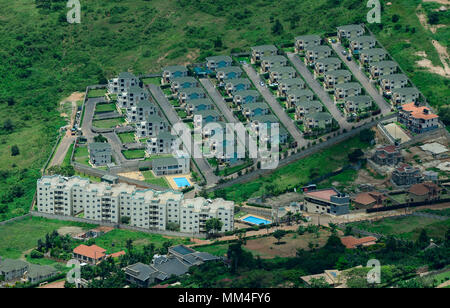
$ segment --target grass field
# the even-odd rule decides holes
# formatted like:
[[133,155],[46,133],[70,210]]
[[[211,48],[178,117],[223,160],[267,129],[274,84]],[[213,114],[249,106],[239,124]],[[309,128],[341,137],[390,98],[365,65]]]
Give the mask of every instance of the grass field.
[[145,150],[141,150],[137,149],[135,150],[126,150],[122,151],[122,152],[126,159],[130,160],[133,159],[140,159],[145,157]]
[[145,182],[152,184],[158,185],[162,187],[165,187],[170,188],[170,186],[165,179],[166,178],[160,177],[155,177],[152,172],[153,171],[143,171],[142,173],[145,179]]
[[124,123],[126,121],[122,118],[113,118],[115,119],[96,120],[93,121],[93,125],[94,127],[102,129],[113,128],[120,125]]
[[116,105],[113,103],[109,103],[107,104],[97,104],[96,106],[95,113],[101,113],[112,112],[116,111]]
[[425,217],[409,216],[396,218],[388,218],[373,222],[359,222],[349,224],[360,229],[383,234],[386,235],[392,235],[409,240],[417,240],[422,229],[425,229],[429,237],[436,239],[443,239],[446,231],[450,226],[450,219],[443,221],[433,219]]
[[135,134],[133,133],[121,133],[117,135],[123,144],[128,143],[134,143],[135,141]]
[[90,90],[88,93],[88,98],[95,98],[105,96],[106,92],[107,92],[106,89],[96,89],[94,90]]
[[76,148],[74,154],[74,161],[78,162],[78,163],[90,166],[89,161],[89,155],[87,146],[80,146]]
[[144,85],[152,84],[157,85],[159,86],[161,83],[161,78],[159,77],[155,77],[153,78],[144,78],[140,81],[142,81]]

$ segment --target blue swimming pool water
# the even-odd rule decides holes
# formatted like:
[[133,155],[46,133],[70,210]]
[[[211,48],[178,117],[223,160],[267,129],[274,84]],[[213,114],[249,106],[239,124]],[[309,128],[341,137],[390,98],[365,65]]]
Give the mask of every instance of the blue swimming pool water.
[[182,178],[174,178],[174,181],[179,188],[188,187],[192,186],[191,185],[188,180],[184,177],[180,177]]
[[259,225],[264,224],[271,224],[271,221],[259,218],[253,216],[249,216],[241,220],[248,222],[252,224]]

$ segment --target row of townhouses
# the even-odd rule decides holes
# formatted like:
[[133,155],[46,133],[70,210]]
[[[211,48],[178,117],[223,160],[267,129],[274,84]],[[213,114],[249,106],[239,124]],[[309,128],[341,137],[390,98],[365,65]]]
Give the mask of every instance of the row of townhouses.
[[207,200],[203,198],[185,199],[183,193],[170,190],[165,191],[141,190],[131,185],[126,184],[91,183],[88,179],[77,177],[66,178],[59,175],[45,176],[37,181],[37,211],[43,213],[67,216],[75,216],[84,212],[84,218],[94,221],[118,224],[123,217],[130,217],[130,226],[161,231],[166,230],[169,223],[178,224],[181,232],[190,233],[205,233],[205,222],[211,218],[217,218],[223,222],[222,232],[234,230],[234,203],[223,199]]

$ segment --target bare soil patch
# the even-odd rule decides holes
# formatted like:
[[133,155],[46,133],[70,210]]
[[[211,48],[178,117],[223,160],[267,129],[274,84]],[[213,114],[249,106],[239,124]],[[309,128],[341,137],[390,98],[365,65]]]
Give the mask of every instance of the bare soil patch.
[[63,236],[68,234],[71,235],[75,235],[83,232],[83,230],[81,227],[69,226],[65,226],[67,227],[62,227],[57,230],[58,233]]
[[124,173],[119,173],[118,175],[132,179],[142,181],[146,180],[145,179],[141,172],[128,172]]

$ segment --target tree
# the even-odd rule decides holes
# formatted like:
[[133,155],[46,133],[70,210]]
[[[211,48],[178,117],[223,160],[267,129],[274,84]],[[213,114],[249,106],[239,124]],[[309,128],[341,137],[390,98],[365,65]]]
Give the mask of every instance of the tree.
[[121,223],[124,224],[129,224],[130,222],[130,217],[124,216],[122,216],[121,219]]
[[11,148],[11,156],[16,156],[20,154],[19,147],[17,145],[13,145]]
[[366,143],[372,143],[375,137],[375,133],[373,130],[369,129],[365,129],[360,132],[359,137],[360,141]]
[[210,218],[212,219],[207,220],[205,224],[205,229],[209,236],[211,233],[214,234],[222,229],[223,223],[219,219],[215,218]]
[[425,229],[422,229],[418,239],[416,243],[417,246],[421,248],[423,248],[427,247],[430,241],[430,238],[429,238]]
[[3,126],[2,128],[5,132],[10,133],[14,130],[14,126],[12,121],[10,120],[12,119],[6,119],[4,123],[3,122]]
[[330,230],[332,234],[336,234],[337,230],[337,224],[333,223],[329,223]]
[[131,252],[133,248],[133,243],[132,239],[127,239],[126,242],[126,248],[129,254],[130,252],[131,254]]
[[392,22],[394,23],[398,22],[400,18],[399,15],[395,14],[392,16]]
[[362,150],[358,148],[359,149],[356,149],[350,153],[348,154],[348,158],[350,162],[355,163],[359,161],[360,159],[364,154]]
[[273,234],[273,237],[277,239],[278,243],[277,241],[278,246],[280,244],[280,240],[285,236],[287,232],[284,230],[278,229],[280,230],[276,230]]
[[102,143],[106,143],[108,142],[107,138],[100,134],[99,135],[94,137],[94,141],[97,142]]
[[275,23],[272,28],[272,34],[276,35],[280,35],[282,34],[284,30],[283,26],[279,20],[280,19],[276,19],[275,22]]
[[309,284],[311,288],[331,288],[331,285],[326,282],[324,277],[319,277],[321,278],[312,278],[309,283]]
[[428,17],[429,22],[432,26],[433,25],[439,24],[440,19],[439,17],[439,13],[437,12],[431,12]]

